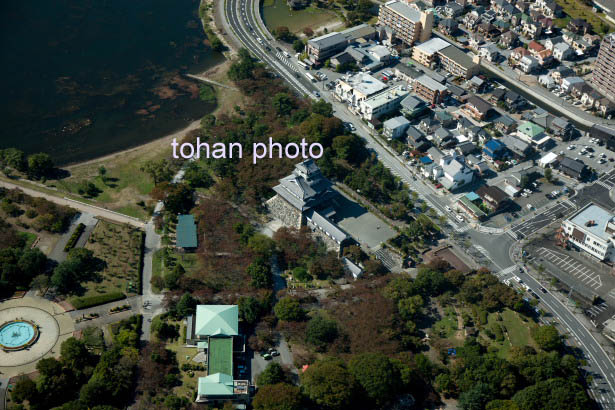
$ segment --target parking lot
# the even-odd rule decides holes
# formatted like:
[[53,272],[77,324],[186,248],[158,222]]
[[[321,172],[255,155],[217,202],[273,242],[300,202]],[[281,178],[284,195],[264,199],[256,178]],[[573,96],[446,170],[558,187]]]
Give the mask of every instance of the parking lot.
[[370,248],[375,248],[397,235],[397,233],[383,221],[357,203],[349,199],[345,195],[340,195],[336,200],[336,214],[334,218],[335,222],[359,242],[366,245]]
[[[594,169],[600,175],[611,171],[615,162],[615,153],[609,150],[603,145],[599,145],[596,141],[592,139],[591,135],[587,136],[584,135],[572,141],[558,142],[556,147],[550,151],[560,154],[562,151],[568,158],[582,160],[588,167]],[[603,164],[599,159],[604,158]],[[585,150],[585,154],[580,153]],[[609,159],[614,159],[613,163]],[[570,147],[575,149],[567,149]]]
[[542,247],[542,248],[537,249],[536,254],[561,270],[561,271],[573,276],[582,283],[591,288],[598,291],[602,286],[602,280],[600,276],[587,266],[578,261],[570,256],[560,252]]
[[514,239],[519,240],[524,238],[532,234],[553,222],[555,220],[563,216],[566,216],[576,209],[575,205],[568,200],[564,200],[546,209],[541,211],[536,215],[530,219],[521,223],[512,226],[508,232]]

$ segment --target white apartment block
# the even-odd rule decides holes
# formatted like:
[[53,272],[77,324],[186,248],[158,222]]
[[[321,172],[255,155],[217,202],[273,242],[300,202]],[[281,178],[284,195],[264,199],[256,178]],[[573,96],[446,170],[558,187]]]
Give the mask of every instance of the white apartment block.
[[586,252],[602,261],[615,261],[615,215],[604,209],[592,203],[590,203],[563,222],[562,227],[565,235],[570,244]]

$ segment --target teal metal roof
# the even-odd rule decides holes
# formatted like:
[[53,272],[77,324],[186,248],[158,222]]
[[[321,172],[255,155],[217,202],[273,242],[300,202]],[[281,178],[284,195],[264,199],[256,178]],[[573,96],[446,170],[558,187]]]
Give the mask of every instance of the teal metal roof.
[[221,373],[217,373],[204,377],[198,378],[198,396],[230,396],[234,394],[233,380],[232,376]]
[[189,215],[179,215],[176,230],[176,236],[177,238],[176,243],[178,247],[187,248],[197,248],[197,233],[196,226],[193,215],[187,214]]
[[238,335],[238,305],[198,305],[196,311],[195,334],[198,336],[234,336]]
[[468,200],[473,201],[474,201],[480,198],[475,192],[470,192],[465,195],[465,196]]

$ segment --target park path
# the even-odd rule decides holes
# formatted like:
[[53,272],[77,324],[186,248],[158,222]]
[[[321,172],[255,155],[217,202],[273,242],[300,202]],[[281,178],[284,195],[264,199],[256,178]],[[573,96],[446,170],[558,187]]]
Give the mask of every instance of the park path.
[[95,216],[117,222],[131,225],[142,229],[146,226],[144,222],[136,218],[93,205],[88,204],[68,198],[56,196],[2,180],[0,180],[0,186],[9,189],[19,189],[29,196],[47,199],[49,201],[64,206],[70,207],[82,212],[89,213]]

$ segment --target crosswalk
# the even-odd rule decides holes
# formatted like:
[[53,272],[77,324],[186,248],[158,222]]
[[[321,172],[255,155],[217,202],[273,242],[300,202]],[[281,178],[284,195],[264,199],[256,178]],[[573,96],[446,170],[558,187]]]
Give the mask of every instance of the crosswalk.
[[596,181],[595,184],[599,185],[609,190],[613,188],[613,185],[608,183],[609,182],[601,181]]
[[586,312],[592,319],[598,316],[602,313],[606,311],[609,307],[605,302],[602,302],[601,304],[595,305],[590,308],[586,310]]
[[612,290],[608,292],[607,297],[611,298],[611,299],[615,300],[615,288],[613,289]]
[[517,265],[512,265],[494,274],[500,278],[504,278],[509,275],[515,272],[519,269]]
[[280,53],[278,53],[280,52],[276,53],[276,56],[280,61],[281,62],[286,65],[290,68],[295,72],[299,72],[299,70],[294,66],[295,65]]
[[509,229],[509,230],[506,231],[506,235],[507,234],[512,237],[511,238],[515,240],[519,240],[519,238],[517,234],[513,231]]

